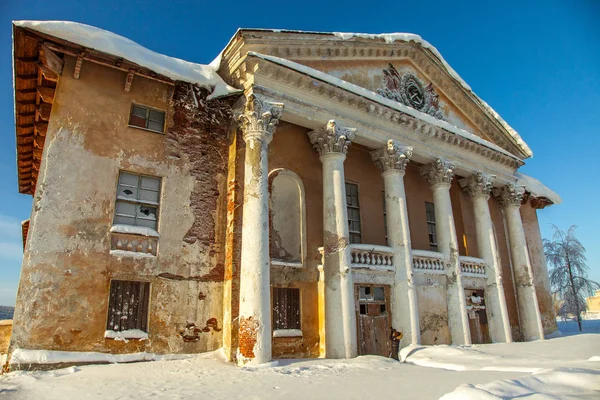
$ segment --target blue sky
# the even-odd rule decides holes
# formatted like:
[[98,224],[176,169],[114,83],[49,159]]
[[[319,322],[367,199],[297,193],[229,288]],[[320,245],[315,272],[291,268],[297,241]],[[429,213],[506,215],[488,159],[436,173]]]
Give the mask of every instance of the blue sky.
[[14,305],[22,255],[20,221],[29,218],[32,197],[18,194],[15,151],[11,50],[11,19],[69,20],[89,24],[120,34],[158,52],[196,62],[208,63],[218,54],[239,27],[375,33],[408,32],[419,34],[435,46],[462,78],[514,128],[533,149],[534,155],[521,170],[541,180],[561,195],[565,203],[539,211],[542,236],[551,237],[550,223],[564,229],[573,224],[578,225],[577,235],[587,249],[591,277],[600,282],[600,207],[596,204],[600,199],[600,163],[597,159],[600,146],[600,30],[600,1],[584,1],[437,1],[407,2],[311,1],[293,2],[264,0],[259,2],[153,1],[0,1],[0,305]]

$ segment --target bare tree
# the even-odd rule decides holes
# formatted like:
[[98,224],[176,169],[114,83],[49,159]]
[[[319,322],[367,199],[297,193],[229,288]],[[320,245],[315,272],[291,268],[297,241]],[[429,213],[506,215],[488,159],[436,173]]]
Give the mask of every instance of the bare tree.
[[566,233],[553,224],[554,232],[552,240],[544,239],[543,243],[546,258],[550,268],[550,281],[553,292],[563,301],[559,311],[560,315],[572,314],[576,315],[580,332],[582,330],[581,319],[581,312],[587,308],[585,298],[593,294],[600,284],[587,278],[587,272],[589,268],[586,264],[585,248],[575,236],[576,225],[571,226]]

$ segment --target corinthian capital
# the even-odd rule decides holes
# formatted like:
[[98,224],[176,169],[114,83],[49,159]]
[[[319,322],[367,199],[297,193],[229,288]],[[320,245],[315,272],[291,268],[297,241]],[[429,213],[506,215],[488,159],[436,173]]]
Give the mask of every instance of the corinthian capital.
[[320,156],[330,153],[337,153],[346,154],[347,150],[355,136],[356,129],[337,125],[334,120],[330,120],[327,125],[317,130],[309,132],[308,135],[311,143]]
[[398,142],[390,139],[385,147],[381,149],[372,151],[371,154],[372,159],[380,170],[383,172],[394,170],[405,171],[407,163],[408,164],[413,151],[412,147],[401,146]]
[[495,175],[489,175],[480,171],[466,178],[459,180],[460,185],[469,197],[489,197],[493,184],[493,180],[495,177]]
[[430,186],[445,184],[450,185],[452,181],[456,167],[454,163],[444,160],[438,157],[435,161],[420,168],[420,173]]
[[245,141],[251,138],[259,139],[267,144],[271,141],[283,109],[283,104],[265,101],[251,93],[247,98],[244,110],[238,114],[236,119],[243,131],[243,136]]
[[500,188],[493,188],[493,195],[497,198],[499,202],[502,207],[516,206],[520,206],[522,201],[525,190],[525,186],[519,186],[513,183],[512,183]]

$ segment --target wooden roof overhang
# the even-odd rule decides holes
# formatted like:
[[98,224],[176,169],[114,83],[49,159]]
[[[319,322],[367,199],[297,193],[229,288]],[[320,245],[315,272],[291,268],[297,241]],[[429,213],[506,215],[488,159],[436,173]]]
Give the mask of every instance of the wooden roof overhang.
[[13,67],[17,160],[19,193],[34,195],[43,152],[47,129],[58,81],[63,69],[65,54],[76,57],[77,61],[75,66],[74,77],[78,79],[84,60],[128,72],[124,84],[124,91],[129,92],[135,74],[170,85],[176,84],[172,79],[156,73],[149,69],[119,57],[88,48],[26,28],[21,28],[13,25]]

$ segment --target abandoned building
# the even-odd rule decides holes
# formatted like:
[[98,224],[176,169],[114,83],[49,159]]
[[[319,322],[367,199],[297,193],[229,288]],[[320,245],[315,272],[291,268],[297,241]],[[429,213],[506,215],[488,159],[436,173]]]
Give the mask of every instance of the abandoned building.
[[393,335],[402,347],[412,344],[462,344],[542,339],[556,328],[537,214],[538,210],[560,202],[560,197],[538,181],[517,171],[533,153],[520,136],[455,73],[435,48],[415,34],[378,35],[239,29],[213,64],[203,65],[163,56],[113,33],[77,23],[20,21],[13,24],[16,131],[19,192],[33,196],[31,218],[23,224],[25,248],[10,349],[110,353],[198,353],[224,348],[228,358],[243,363],[293,357],[348,358],[363,354],[391,355]]

